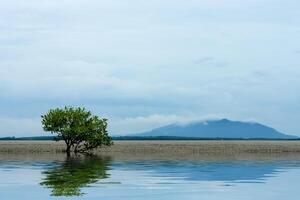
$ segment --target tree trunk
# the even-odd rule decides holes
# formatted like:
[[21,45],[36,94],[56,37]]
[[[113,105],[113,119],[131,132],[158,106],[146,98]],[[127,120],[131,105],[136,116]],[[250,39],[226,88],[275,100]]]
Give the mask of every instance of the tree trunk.
[[70,156],[71,152],[71,145],[67,145],[66,151],[68,158]]

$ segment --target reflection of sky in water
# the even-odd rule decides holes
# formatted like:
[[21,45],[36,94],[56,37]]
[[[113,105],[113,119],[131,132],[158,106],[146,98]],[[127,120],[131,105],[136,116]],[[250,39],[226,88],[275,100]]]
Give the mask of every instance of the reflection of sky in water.
[[202,161],[194,162],[167,162],[161,161],[151,162],[146,162],[124,163],[118,163],[113,166],[117,168],[122,168],[125,170],[129,170],[146,171],[152,174],[150,176],[167,177],[175,177],[189,181],[227,181],[231,182],[244,181],[250,181],[261,182],[268,177],[275,176],[275,174],[286,169],[287,168],[300,166],[300,162],[284,161],[270,162],[246,161],[207,162]]
[[[102,198],[111,199],[209,199],[224,199],[295,199],[298,195],[298,182],[300,179],[300,163],[295,161],[275,161],[265,162],[243,161],[209,162],[200,161],[190,162],[156,161],[125,162],[117,161],[109,161],[101,159],[97,160],[92,159],[74,163],[64,162],[0,162],[0,199],[74,199],[98,199]],[[86,177],[91,179],[85,181],[81,181],[79,187],[82,196],[65,197],[61,196],[58,197],[50,196],[54,186],[51,188],[53,182],[49,182],[48,187],[39,184],[48,180],[55,181],[60,175],[59,181],[65,180],[61,175],[69,172],[74,178]]]

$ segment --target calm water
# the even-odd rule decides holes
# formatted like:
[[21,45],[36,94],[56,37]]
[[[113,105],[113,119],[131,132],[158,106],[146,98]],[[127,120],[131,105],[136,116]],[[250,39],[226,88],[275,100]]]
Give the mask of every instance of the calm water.
[[208,199],[212,200],[259,199],[267,200],[297,199],[300,194],[300,161],[296,159],[270,159],[266,161],[259,159],[240,160],[228,159],[195,159],[186,160],[128,159],[119,159],[107,157],[94,157],[66,158],[60,155],[28,156],[0,156],[0,199],[10,200],[21,199],[106,199],[172,199]]

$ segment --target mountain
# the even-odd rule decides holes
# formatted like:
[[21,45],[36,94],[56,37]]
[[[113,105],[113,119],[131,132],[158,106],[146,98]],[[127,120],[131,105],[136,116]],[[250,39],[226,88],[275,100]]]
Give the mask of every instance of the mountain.
[[149,137],[168,136],[177,137],[200,138],[229,138],[252,139],[294,139],[298,137],[284,134],[272,128],[258,123],[248,122],[233,121],[226,119],[219,120],[212,120],[187,124],[186,125],[174,124],[169,125],[154,129],[148,132],[137,134],[131,136],[145,137]]

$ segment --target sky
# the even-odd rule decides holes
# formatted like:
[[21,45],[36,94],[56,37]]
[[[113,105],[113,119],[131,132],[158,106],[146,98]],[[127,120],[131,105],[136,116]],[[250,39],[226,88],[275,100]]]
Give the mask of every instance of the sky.
[[300,91],[300,1],[296,0],[155,0],[148,1],[134,0],[29,0],[0,0],[0,136],[32,136],[44,134],[41,127],[40,116],[52,108],[67,106],[84,106],[95,114],[109,119],[109,130],[114,136],[141,132],[154,128],[176,122],[187,122],[223,118],[245,121],[254,121],[265,124],[285,133],[300,136]]

